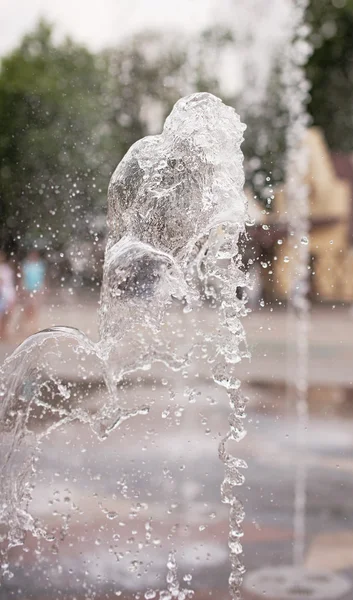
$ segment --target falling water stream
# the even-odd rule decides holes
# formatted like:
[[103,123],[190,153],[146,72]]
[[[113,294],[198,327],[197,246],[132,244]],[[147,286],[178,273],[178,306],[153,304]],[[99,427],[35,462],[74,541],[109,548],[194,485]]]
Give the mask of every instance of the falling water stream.
[[[244,332],[240,319],[247,312],[243,301],[237,298],[237,287],[247,285],[238,248],[239,235],[244,232],[247,218],[247,205],[243,189],[244,180],[241,149],[244,127],[235,111],[210,94],[202,93],[186,97],[178,101],[167,119],[161,134],[144,138],[133,145],[118,166],[111,179],[108,194],[108,232],[100,312],[100,340],[95,344],[76,328],[55,327],[30,336],[5,362],[1,371],[0,429],[2,441],[0,472],[0,522],[2,533],[2,569],[5,576],[12,577],[7,558],[9,549],[23,544],[28,534],[55,545],[60,543],[50,529],[31,513],[36,467],[44,440],[64,426],[77,421],[90,428],[102,444],[112,435],[119,437],[123,424],[132,419],[147,419],[153,403],[148,401],[131,405],[124,402],[124,378],[129,374],[142,375],[161,364],[165,373],[176,373],[183,380],[197,358],[209,366],[210,380],[228,399],[231,409],[228,432],[223,435],[219,444],[219,456],[224,465],[224,478],[221,488],[221,501],[229,507],[229,552],[231,568],[229,586],[231,598],[239,598],[243,572],[241,537],[244,508],[234,493],[234,487],[243,484],[242,470],[247,464],[233,456],[231,444],[244,438],[244,417],[245,403],[236,374],[236,365],[247,352]],[[82,395],[66,384],[57,373],[65,348],[76,362],[76,377],[87,380],[93,363],[103,377],[106,388],[99,408],[93,410]],[[169,549],[167,589],[159,591],[159,597],[164,599],[192,597],[192,589],[182,589],[177,578],[177,556],[172,538],[168,537]],[[185,318],[191,315],[197,331],[194,337],[185,330],[176,334],[185,340],[180,346],[174,336],[171,313],[176,306]],[[216,325],[204,334],[196,322],[205,296],[215,309]],[[166,380],[167,392],[173,397],[173,382]],[[151,527],[147,526],[145,544],[150,544]],[[157,592],[151,590],[145,597],[154,598]],[[186,392],[191,397],[199,392],[193,389]],[[32,425],[36,415],[41,428]]]
[[[308,4],[308,0],[301,0],[293,7],[292,16],[291,44],[286,48],[282,77],[285,93],[285,103],[288,109],[286,192],[288,226],[288,239],[289,253],[292,258],[288,307],[289,326],[294,330],[295,348],[294,353],[288,346],[288,386],[294,390],[295,403],[297,415],[297,443],[302,455],[297,467],[295,486],[294,511],[294,537],[293,556],[294,564],[299,567],[303,567],[304,561],[306,527],[305,523],[307,467],[305,463],[305,443],[309,422],[308,395],[309,328],[310,316],[310,309],[308,297],[310,276],[309,271],[309,237],[310,217],[308,177],[309,158],[305,142],[305,137],[309,120],[306,108],[308,98],[309,84],[306,78],[304,68],[312,49],[307,40],[309,29],[305,22],[305,14]],[[288,341],[293,339],[290,334]]]

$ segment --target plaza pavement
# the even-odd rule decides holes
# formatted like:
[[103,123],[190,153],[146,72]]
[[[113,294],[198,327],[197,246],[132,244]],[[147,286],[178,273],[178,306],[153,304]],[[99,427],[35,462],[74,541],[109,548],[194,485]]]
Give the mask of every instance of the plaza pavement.
[[[152,408],[148,416],[136,417],[111,434],[105,442],[98,442],[88,427],[78,422],[68,424],[43,440],[39,461],[36,465],[35,486],[31,510],[56,536],[55,544],[29,537],[24,548],[15,549],[10,556],[14,578],[3,583],[0,589],[0,599],[41,600],[143,598],[147,589],[165,590],[167,552],[172,546],[176,551],[181,587],[196,589],[195,600],[227,599],[226,581],[229,571],[227,547],[228,509],[220,501],[220,485],[224,469],[217,456],[218,441],[227,427],[228,405],[199,373],[190,375],[199,382],[200,397],[192,404],[184,397],[182,382],[175,386],[175,397],[169,397],[161,380],[154,385]],[[319,308],[313,314],[310,336],[310,403],[311,419],[305,447],[298,448],[296,441],[296,419],[283,385],[286,372],[286,314],[264,309],[248,317],[244,322],[253,356],[251,363],[238,367],[250,399],[246,438],[233,448],[233,453],[247,461],[246,482],[239,492],[245,506],[244,537],[244,563],[248,570],[291,563],[293,543],[293,493],[296,467],[304,461],[308,468],[307,527],[305,563],[308,568],[345,574],[353,582],[353,408],[351,404],[352,321],[347,309]],[[56,324],[74,325],[96,339],[97,334],[95,301],[86,301],[55,305],[41,313],[41,326],[46,327]],[[136,403],[150,393],[147,386],[133,381],[125,392],[125,401]],[[100,393],[94,390],[88,399],[93,407],[100,402]],[[69,380],[75,374],[64,361],[64,372]],[[10,344],[0,347],[3,357],[12,349]],[[205,313],[205,327],[213,326],[209,314]],[[191,586],[182,581],[186,574],[192,574]],[[353,600],[352,591],[341,600]]]
[[[252,357],[250,361],[245,360],[239,365],[238,372],[240,378],[244,381],[261,384],[283,384],[289,375],[293,379],[295,375],[294,360],[296,345],[296,333],[292,322],[288,322],[287,311],[282,308],[264,307],[249,314],[243,321]],[[312,308],[309,329],[309,341],[310,345],[308,371],[309,381],[312,386],[339,387],[347,389],[353,386],[353,313],[350,307],[326,306],[316,305]],[[71,295],[67,291],[57,295],[53,294],[43,307],[40,316],[39,328],[43,329],[55,325],[66,325],[78,328],[94,340],[98,340],[98,306],[99,296]],[[0,343],[0,365],[5,358],[23,339],[23,335],[15,332],[10,342]],[[206,330],[211,329],[214,322],[213,311],[205,305],[202,317],[202,325]],[[190,317],[175,309],[173,317],[185,319],[187,329]],[[202,370],[202,362],[197,367]],[[69,373],[70,366],[66,365]]]

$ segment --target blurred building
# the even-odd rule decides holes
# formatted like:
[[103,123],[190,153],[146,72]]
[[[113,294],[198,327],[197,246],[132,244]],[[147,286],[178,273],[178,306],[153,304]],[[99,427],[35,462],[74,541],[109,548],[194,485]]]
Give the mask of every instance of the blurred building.
[[[310,221],[309,249],[310,253],[310,295],[313,301],[330,302],[353,302],[353,156],[345,154],[331,154],[320,129],[312,127],[308,132],[305,142],[309,158],[309,168],[307,182],[309,187]],[[252,234],[259,248],[261,262],[264,266],[262,273],[264,296],[285,301],[290,288],[291,272],[294,261],[293,252],[287,236],[288,226],[285,187],[276,191],[272,212],[265,214],[260,227],[257,223]]]

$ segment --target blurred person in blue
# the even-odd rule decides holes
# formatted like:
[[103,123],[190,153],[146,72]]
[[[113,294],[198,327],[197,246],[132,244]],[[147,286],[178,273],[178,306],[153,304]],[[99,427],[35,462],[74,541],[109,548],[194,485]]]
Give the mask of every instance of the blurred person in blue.
[[31,250],[21,265],[21,277],[24,303],[23,312],[25,327],[29,327],[34,331],[38,331],[38,322],[40,305],[42,296],[45,289],[46,270],[46,266],[44,261],[37,250]]
[[15,273],[8,261],[5,253],[0,250],[0,340],[2,341],[7,339],[9,331],[9,326],[12,312],[16,302]]

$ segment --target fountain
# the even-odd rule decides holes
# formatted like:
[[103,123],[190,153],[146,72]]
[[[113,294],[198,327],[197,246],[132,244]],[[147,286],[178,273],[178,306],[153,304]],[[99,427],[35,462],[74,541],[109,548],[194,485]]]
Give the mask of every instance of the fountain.
[[[231,570],[229,585],[231,598],[239,599],[244,570],[241,541],[244,510],[233,489],[244,482],[245,462],[233,456],[232,444],[244,438],[245,399],[240,388],[236,364],[248,354],[241,318],[246,315],[245,301],[237,298],[237,288],[250,284],[241,264],[238,243],[247,219],[241,146],[244,127],[234,111],[210,94],[195,94],[179,100],[165,124],[162,134],[142,139],[131,148],[113,174],[108,191],[108,233],[100,311],[100,339],[96,344],[79,331],[69,327],[55,327],[28,338],[3,365],[1,373],[0,431],[3,451],[0,464],[0,519],[4,578],[12,576],[7,557],[10,549],[23,545],[28,534],[58,548],[61,540],[31,512],[37,465],[45,439],[77,421],[87,428],[102,447],[110,439],[123,440],[124,427],[151,439],[155,417],[155,383],[158,376],[164,388],[166,399],[158,426],[163,430],[172,412],[179,426],[184,407],[174,400],[179,390],[191,405],[200,395],[204,404],[206,399],[199,376],[199,364],[207,365],[209,382],[230,405],[229,431],[215,441],[225,470],[220,499],[229,509],[228,545]],[[295,331],[295,351],[289,350],[290,384],[293,388],[298,417],[297,442],[305,448],[308,421],[307,388],[309,307],[307,302],[308,252],[308,202],[306,185],[307,157],[302,145],[308,121],[305,106],[309,88],[302,69],[310,51],[304,17],[307,1],[300,0],[291,8],[282,66],[286,108],[289,116],[287,143],[289,231],[293,254],[293,281],[288,323]],[[307,571],[304,564],[307,467],[304,461],[298,465],[295,486],[293,566],[264,567],[245,576],[244,590],[253,598],[300,600],[305,596],[314,600],[336,600],[350,590],[350,583],[340,575]],[[179,583],[177,566],[180,561],[176,522],[165,537],[163,551],[154,533],[151,514],[137,543],[138,531],[128,541],[135,548],[124,555],[113,547],[118,560],[113,569],[122,588],[144,593],[144,598],[183,599],[193,596],[190,573],[182,577],[186,585]],[[81,379],[88,379],[94,369],[102,374],[105,385],[98,408],[90,405],[88,396],[63,382],[58,372],[63,346],[69,346]],[[195,493],[187,487],[184,496],[172,486],[173,473],[163,464],[163,475],[172,498],[169,513]],[[130,376],[140,382],[145,375],[151,390],[140,402],[126,395]],[[149,509],[135,490],[129,496],[122,476],[118,481],[123,496],[132,506],[129,517]],[[211,326],[205,331],[197,324],[205,297],[214,309]],[[256,88],[249,84],[244,104],[256,100]],[[166,590],[155,575],[167,565]],[[115,524],[118,513],[103,506],[103,514]],[[257,78],[249,67],[248,76],[253,84]],[[119,551],[120,537],[115,533],[117,545]],[[156,558],[146,562],[150,552]],[[208,425],[202,414],[202,427]],[[254,0],[253,6],[259,7],[261,2]],[[132,428],[140,420],[140,428]],[[249,37],[243,32],[246,45]]]
[[[0,523],[2,530],[2,568],[4,576],[12,577],[7,558],[10,549],[23,545],[28,534],[58,548],[59,542],[53,531],[30,512],[36,469],[44,439],[75,422],[83,424],[103,443],[127,422],[148,419],[153,401],[131,406],[125,402],[124,387],[128,375],[135,374],[140,377],[160,364],[168,394],[174,396],[173,382],[166,378],[175,372],[183,381],[197,361],[208,364],[210,381],[230,403],[229,430],[219,441],[219,455],[225,470],[221,491],[221,501],[229,507],[229,534],[228,541],[231,569],[229,587],[231,598],[239,599],[244,568],[241,560],[243,508],[233,489],[245,481],[241,471],[247,464],[231,454],[232,442],[241,440],[245,434],[243,422],[246,399],[242,395],[236,373],[236,365],[242,356],[248,356],[243,328],[239,319],[247,313],[243,300],[237,298],[237,287],[247,285],[238,248],[239,235],[244,232],[247,215],[241,149],[244,127],[235,111],[210,94],[202,93],[189,96],[178,101],[166,121],[162,134],[144,138],[132,146],[113,174],[108,191],[108,238],[104,264],[104,273],[100,313],[100,340],[95,344],[78,330],[68,327],[56,327],[30,336],[5,362],[1,371],[0,429],[2,441],[0,473]],[[64,344],[77,364],[78,378],[87,379],[93,368],[103,374],[107,392],[101,391],[99,408],[92,408],[84,395],[63,382],[58,372]],[[172,536],[168,536],[169,552],[167,590],[159,592],[161,598],[182,600],[192,595],[192,590],[181,588],[176,575],[177,556]],[[200,279],[203,291],[214,308],[214,327],[204,334],[197,325],[197,316],[202,303]],[[151,545],[151,523],[142,542],[137,544],[134,556],[141,557],[141,551]],[[123,577],[131,580],[143,561],[135,559]],[[198,391],[184,387],[183,393],[193,400]],[[177,318],[183,325],[175,326],[172,307],[177,307]],[[146,576],[155,568],[147,561],[144,572]],[[104,508],[107,518],[114,519],[117,514]],[[155,598],[157,592],[151,589],[144,598]],[[181,345],[176,342],[178,337],[186,338]],[[187,329],[194,325],[194,335]]]

